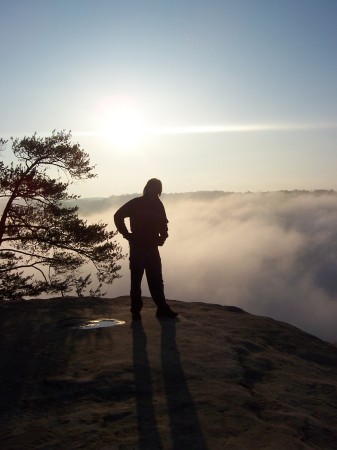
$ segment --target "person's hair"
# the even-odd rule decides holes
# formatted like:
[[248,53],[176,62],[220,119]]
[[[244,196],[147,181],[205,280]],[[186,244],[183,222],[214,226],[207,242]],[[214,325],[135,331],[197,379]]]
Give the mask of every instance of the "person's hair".
[[160,196],[162,192],[162,184],[160,180],[155,178],[151,179],[146,183],[146,184],[143,191],[143,195],[156,195]]

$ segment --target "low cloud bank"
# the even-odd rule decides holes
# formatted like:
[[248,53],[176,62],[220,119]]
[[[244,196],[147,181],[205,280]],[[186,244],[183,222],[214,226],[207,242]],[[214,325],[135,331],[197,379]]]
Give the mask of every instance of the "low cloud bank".
[[[169,238],[161,251],[166,294],[167,298],[188,301],[198,301],[238,306],[253,314],[264,315],[293,324],[304,330],[331,342],[337,342],[337,194],[329,191],[310,192],[295,191],[287,192],[232,194],[213,192],[162,196],[169,220]],[[80,205],[80,211],[91,220],[101,220],[110,224],[113,229],[113,214],[128,196],[105,199],[105,207],[94,201],[91,209],[87,199],[85,211]],[[109,287],[108,296],[126,295],[129,289],[128,259],[123,264],[122,278]],[[149,295],[145,281],[143,295]],[[128,251],[127,243],[121,240],[124,250]]]

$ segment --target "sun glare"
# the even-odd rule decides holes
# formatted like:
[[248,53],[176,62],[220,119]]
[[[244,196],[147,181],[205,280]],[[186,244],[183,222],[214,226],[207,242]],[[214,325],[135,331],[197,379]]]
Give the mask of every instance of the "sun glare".
[[97,126],[99,134],[107,138],[118,148],[124,150],[135,149],[140,145],[144,132],[144,117],[136,103],[131,99],[127,97],[114,97],[100,105],[97,115],[98,126]]

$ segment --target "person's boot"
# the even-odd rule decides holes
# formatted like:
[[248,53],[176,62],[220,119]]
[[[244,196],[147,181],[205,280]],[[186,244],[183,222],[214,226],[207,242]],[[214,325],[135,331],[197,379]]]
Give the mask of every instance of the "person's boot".
[[130,311],[132,316],[132,320],[141,320],[141,317],[140,310],[136,309],[133,309],[131,306]]
[[159,317],[163,317],[176,318],[178,315],[179,314],[175,312],[167,305],[163,306],[165,307],[158,307],[157,309],[156,316]]

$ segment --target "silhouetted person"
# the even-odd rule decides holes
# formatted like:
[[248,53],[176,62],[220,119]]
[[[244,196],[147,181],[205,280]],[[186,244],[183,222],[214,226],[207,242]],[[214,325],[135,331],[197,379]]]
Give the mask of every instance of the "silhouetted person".
[[[162,271],[161,260],[158,247],[163,245],[168,236],[168,222],[163,204],[159,198],[162,192],[162,184],[160,180],[154,178],[149,180],[143,190],[143,196],[132,199],[121,207],[114,215],[114,219],[117,229],[130,244],[130,254],[131,288],[130,292],[131,302],[131,311],[133,320],[142,319],[140,314],[143,304],[141,293],[141,284],[143,275],[145,271],[150,292],[153,299],[157,307],[156,317],[176,317],[177,313],[173,312],[167,303],[165,298]],[[125,224],[125,218],[130,218],[130,233]]]

